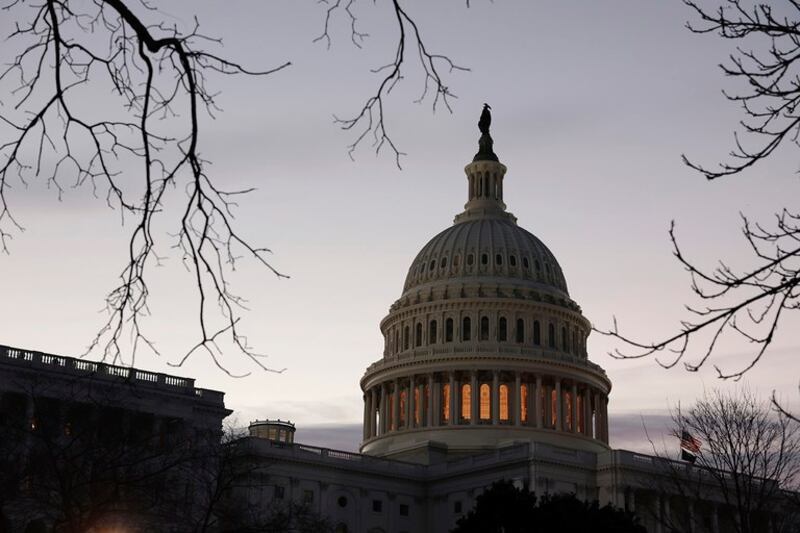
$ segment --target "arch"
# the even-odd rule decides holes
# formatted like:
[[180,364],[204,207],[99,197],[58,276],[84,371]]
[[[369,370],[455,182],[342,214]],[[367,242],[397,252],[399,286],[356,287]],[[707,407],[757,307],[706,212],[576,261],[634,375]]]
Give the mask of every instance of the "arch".
[[442,410],[441,415],[441,419],[446,422],[450,422],[450,402],[451,400],[450,387],[449,383],[443,383],[441,389],[441,395],[442,393],[441,402]]
[[529,261],[527,257],[523,257],[523,268],[526,270],[530,269],[529,268]]
[[416,325],[415,330],[415,346],[418,347],[422,346],[422,324],[418,322]]
[[462,340],[467,341],[471,340],[471,321],[470,317],[464,317],[462,323]]
[[471,420],[471,385],[467,383],[461,384],[461,417],[465,420]]
[[499,387],[499,419],[502,421],[509,421],[509,387],[505,384],[501,384]]
[[561,330],[562,346],[562,350],[565,352],[569,352],[568,336],[567,332],[567,328],[563,325]]
[[507,341],[507,319],[504,317],[500,317],[498,324],[498,341]]
[[482,316],[480,323],[480,341],[489,341],[489,318],[486,316]]
[[445,342],[453,342],[453,334],[454,326],[452,318],[447,318],[445,322]]
[[556,344],[555,327],[551,322],[548,326],[548,346],[551,348],[556,348]]
[[489,197],[490,195],[490,185],[488,177],[490,177],[488,175],[484,178],[483,183],[483,196],[485,197]]
[[533,322],[533,342],[536,346],[541,344],[541,330],[539,321],[538,320]]
[[485,383],[480,385],[479,389],[480,411],[480,420],[491,420],[491,390],[488,384]]
[[482,254],[481,255],[481,264],[484,265],[488,265],[488,254],[484,253]]
[[448,263],[447,259],[446,255],[444,258],[443,256],[440,262],[440,268],[444,269],[445,268],[447,267],[447,263]]
[[495,262],[497,266],[502,266],[503,262],[503,258],[502,254],[497,253],[495,258]]
[[512,267],[516,267],[517,262],[516,257],[516,256],[512,254],[509,258],[509,265]]
[[517,343],[524,343],[525,338],[525,334],[524,321],[522,318],[518,318],[516,324],[516,339],[515,339]]
[[429,344],[436,344],[438,331],[437,330],[437,320],[431,320],[429,324],[428,341]]
[[410,337],[409,327],[407,324],[404,328],[403,335],[403,349],[405,350],[409,349]]
[[435,269],[436,264],[436,260],[434,259],[433,259],[430,261],[429,270],[432,271]]
[[474,254],[471,253],[467,255],[467,259],[466,261],[468,266],[472,266],[474,262]]

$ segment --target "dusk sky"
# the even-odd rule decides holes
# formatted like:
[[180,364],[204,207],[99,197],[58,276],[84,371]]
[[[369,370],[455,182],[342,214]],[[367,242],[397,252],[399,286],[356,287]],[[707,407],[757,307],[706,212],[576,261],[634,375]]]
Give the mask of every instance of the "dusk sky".
[[[477,121],[483,102],[492,104],[495,151],[508,168],[504,194],[509,210],[557,256],[566,277],[570,294],[596,328],[609,328],[615,315],[624,333],[645,341],[675,332],[692,298],[687,274],[672,256],[667,229],[674,218],[680,243],[689,259],[712,268],[720,258],[735,268],[752,265],[749,249],[741,234],[739,212],[766,223],[782,208],[797,209],[799,149],[786,145],[769,160],[738,176],[711,182],[681,163],[681,153],[710,167],[727,156],[741,111],[721,95],[721,88],[736,89],[717,67],[733,49],[714,35],[694,36],[683,26],[693,15],[679,0],[535,1],[488,0],[404,1],[431,52],[447,55],[470,71],[445,74],[455,98],[452,114],[441,106],[434,115],[429,100],[414,104],[424,85],[411,48],[405,77],[386,101],[387,128],[404,156],[399,170],[388,150],[376,156],[367,143],[349,157],[347,148],[356,136],[335,126],[332,116],[351,117],[374,92],[380,77],[369,70],[392,61],[397,30],[386,2],[354,2],[360,29],[369,34],[360,50],[350,42],[348,20],[341,14],[332,20],[331,47],[313,41],[322,31],[326,6],[315,1],[186,1],[158,2],[168,24],[190,29],[195,14],[206,34],[224,39],[218,53],[254,69],[268,69],[290,60],[293,66],[268,77],[209,77],[223,111],[204,123],[199,146],[214,178],[223,188],[258,188],[240,201],[236,219],[243,236],[273,251],[274,266],[292,278],[281,280],[252,263],[243,263],[232,278],[235,290],[249,301],[241,326],[253,348],[270,356],[266,363],[284,374],[264,373],[231,350],[224,361],[233,372],[253,372],[246,378],[229,378],[200,355],[178,368],[169,368],[197,339],[196,294],[178,256],[170,248],[175,225],[160,227],[158,253],[167,258],[161,268],[151,264],[151,314],[144,326],[162,354],[160,359],[142,350],[135,366],[195,378],[198,386],[222,390],[240,426],[254,419],[282,418],[298,423],[297,441],[354,448],[360,435],[362,404],[358,382],[365,368],[383,354],[379,322],[400,294],[407,270],[419,249],[462,210],[468,193],[463,168],[477,151]],[[9,255],[0,256],[0,344],[72,356],[82,353],[104,321],[104,297],[123,266],[129,228],[87,189],[67,189],[61,202],[43,181],[32,181],[27,188],[17,183],[8,200],[26,231],[14,235]],[[605,368],[613,384],[609,405],[612,446],[647,449],[639,417],[647,415],[659,432],[669,405],[688,405],[706,389],[746,386],[766,399],[774,390],[787,406],[798,408],[800,329],[797,315],[786,314],[773,347],[739,384],[718,381],[711,363],[696,373],[660,369],[655,360],[617,361],[606,354],[620,344],[593,332],[588,341],[589,358]],[[712,362],[731,372],[747,364],[754,348],[743,342],[722,343]],[[12,21],[0,18],[0,34],[10,34]],[[109,89],[97,86],[100,101]]]

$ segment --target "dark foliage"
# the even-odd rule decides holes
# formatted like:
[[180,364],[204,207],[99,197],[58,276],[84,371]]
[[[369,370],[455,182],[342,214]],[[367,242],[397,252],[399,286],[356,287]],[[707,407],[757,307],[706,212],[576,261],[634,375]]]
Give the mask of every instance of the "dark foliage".
[[540,532],[583,533],[590,531],[614,533],[646,533],[645,528],[638,523],[634,515],[608,505],[601,508],[597,501],[589,503],[580,500],[573,494],[546,495],[539,499],[532,493],[516,487],[509,481],[497,481],[477,498],[475,507],[466,515],[460,519],[452,533],[536,533]]

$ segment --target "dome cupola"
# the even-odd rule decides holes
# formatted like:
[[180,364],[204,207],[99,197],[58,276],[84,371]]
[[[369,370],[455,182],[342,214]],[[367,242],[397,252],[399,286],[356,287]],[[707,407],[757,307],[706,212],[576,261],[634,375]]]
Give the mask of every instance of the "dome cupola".
[[516,217],[507,211],[503,195],[503,182],[507,169],[495,154],[491,134],[491,108],[485,103],[478,125],[481,132],[478,152],[465,168],[468,193],[464,211],[455,216],[454,224],[436,235],[422,248],[410,266],[400,298],[394,302],[380,326],[385,340],[383,357],[368,367],[361,381],[364,398],[364,438],[361,449],[364,453],[429,462],[435,452],[451,456],[493,449],[504,443],[522,440],[543,441],[595,451],[607,449],[606,402],[611,385],[602,368],[588,360],[585,346],[591,326],[569,295],[564,274],[553,253],[536,236],[518,225]]

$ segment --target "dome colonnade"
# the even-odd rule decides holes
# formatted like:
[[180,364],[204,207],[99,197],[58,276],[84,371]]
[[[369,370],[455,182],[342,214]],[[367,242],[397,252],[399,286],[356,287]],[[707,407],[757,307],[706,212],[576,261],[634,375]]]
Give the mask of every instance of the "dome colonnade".
[[445,446],[450,454],[490,449],[511,441],[543,441],[598,451],[608,449],[607,405],[611,384],[602,368],[588,360],[585,343],[591,329],[578,304],[570,298],[565,277],[554,255],[537,237],[519,226],[503,201],[503,181],[507,170],[494,153],[487,126],[480,141],[480,151],[465,169],[468,180],[468,199],[464,211],[456,216],[453,225],[436,235],[422,248],[409,269],[402,293],[380,325],[384,338],[383,358],[369,366],[361,380],[364,404],[363,453],[400,457],[409,450],[435,442]]

